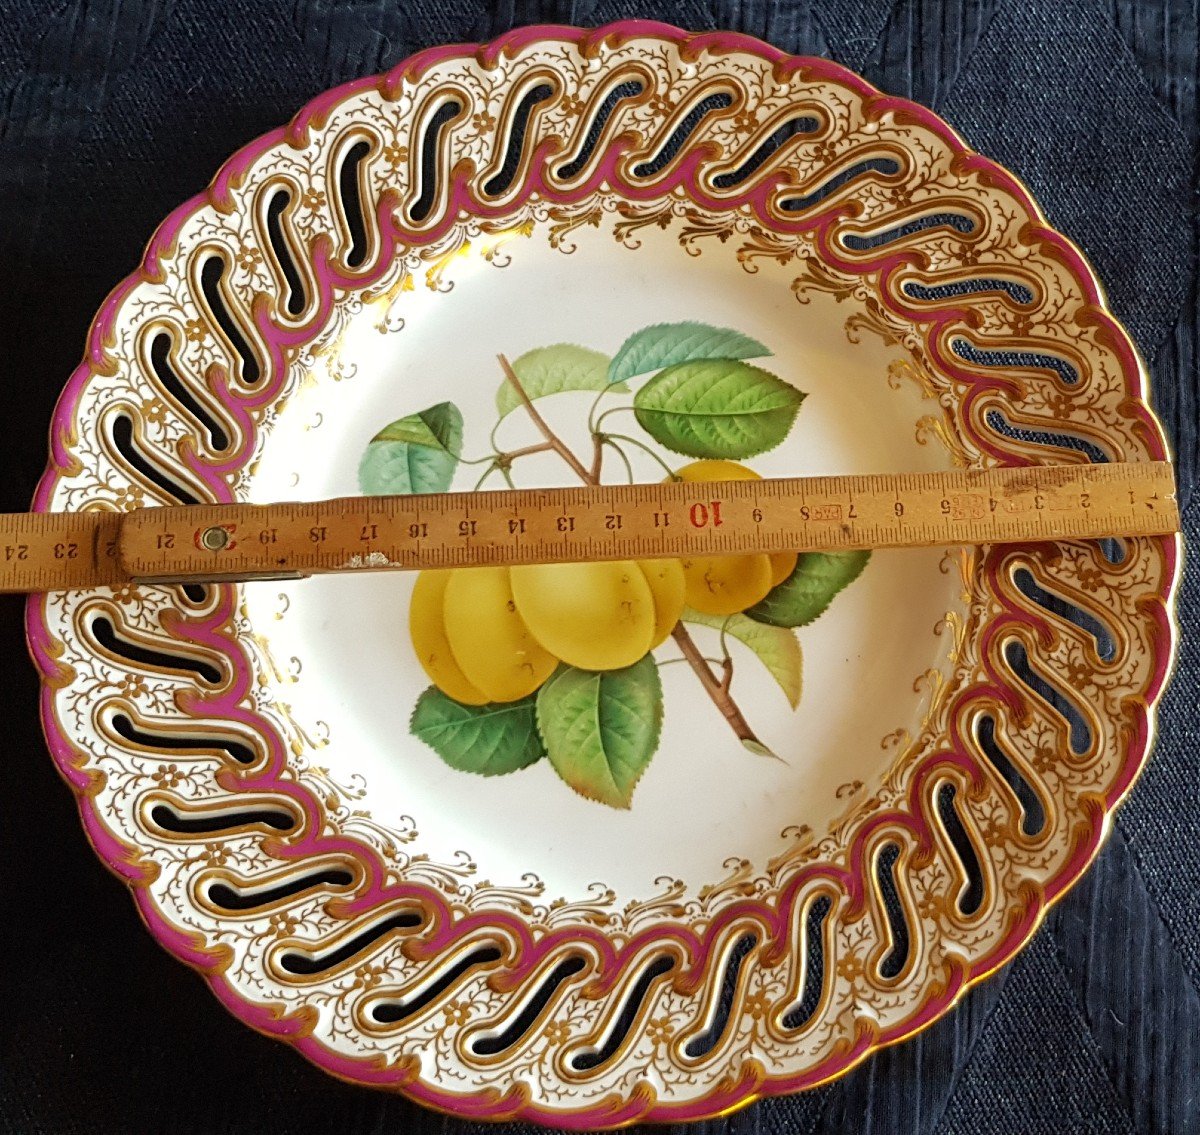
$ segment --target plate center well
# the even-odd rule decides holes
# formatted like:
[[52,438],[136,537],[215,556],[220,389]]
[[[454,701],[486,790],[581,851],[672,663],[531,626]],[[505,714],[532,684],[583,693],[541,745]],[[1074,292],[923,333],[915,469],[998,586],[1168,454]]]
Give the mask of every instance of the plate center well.
[[[728,874],[729,860],[746,860],[759,871],[806,828],[818,839],[880,781],[899,751],[895,738],[917,735],[930,703],[926,671],[945,668],[952,636],[934,630],[948,611],[962,611],[960,578],[937,549],[878,552],[818,618],[792,632],[799,656],[777,638],[754,648],[711,625],[690,630],[717,673],[726,648],[734,666],[729,692],[756,734],[780,759],[747,752],[670,639],[653,652],[662,689],[662,735],[626,810],[588,800],[571,789],[546,759],[506,775],[480,776],[454,769],[409,730],[413,709],[430,680],[417,661],[407,622],[415,576],[387,573],[247,586],[247,611],[252,631],[267,643],[281,676],[266,696],[283,703],[316,747],[303,758],[346,789],[347,805],[383,827],[416,834],[405,848],[436,863],[473,864],[466,879],[510,886],[534,874],[550,896],[583,901],[600,882],[622,902],[659,892],[663,877],[684,881],[690,894]],[[630,336],[649,325],[690,321],[736,331],[765,345],[770,356],[746,360],[807,395],[782,443],[743,462],[762,476],[949,469],[950,455],[919,423],[939,410],[914,383],[889,381],[889,367],[906,356],[868,332],[853,342],[844,329],[856,301],[791,289],[796,267],[762,259],[748,272],[729,246],[709,240],[697,256],[681,246],[677,227],[642,230],[636,249],[615,241],[608,219],[568,235],[574,251],[552,246],[544,226],[502,243],[474,240],[430,279],[422,267],[408,290],[354,312],[337,344],[287,402],[271,428],[248,488],[252,500],[317,499],[358,493],[359,461],[372,438],[387,424],[450,401],[462,414],[461,457],[480,460],[495,445],[506,453],[539,443],[541,436],[522,408],[498,421],[499,353],[514,361],[532,350],[566,342],[612,357]],[[633,411],[617,409],[603,427],[633,440],[605,453],[605,482],[654,481],[694,459],[671,451],[640,427]],[[597,394],[581,389],[540,399],[537,404],[555,433],[585,461],[592,451],[587,421]],[[557,453],[540,452],[513,460],[511,474],[517,485],[572,485],[579,481]],[[451,487],[470,490],[488,467],[459,463]],[[630,406],[632,393],[605,395],[599,410]],[[485,486],[505,487],[498,473]]]

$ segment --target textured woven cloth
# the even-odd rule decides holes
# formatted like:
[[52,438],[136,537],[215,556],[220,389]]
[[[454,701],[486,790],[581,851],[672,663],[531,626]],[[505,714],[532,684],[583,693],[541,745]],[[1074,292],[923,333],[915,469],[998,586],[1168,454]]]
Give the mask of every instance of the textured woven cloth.
[[[1195,479],[1197,439],[1197,78],[1200,11],[1195,0],[690,0],[672,4],[606,0],[48,0],[0,0],[0,245],[3,280],[0,510],[24,509],[43,464],[51,405],[81,351],[88,322],[109,288],[132,267],[156,222],[205,183],[225,156],[334,83],[381,69],[434,42],[481,40],[524,22],[595,23],[631,16],[660,18],[695,29],[728,28],[758,35],[789,51],[832,56],[882,87],[935,107],[979,149],[1025,178],[1053,223],[1083,245],[1152,369],[1155,404],[1173,438],[1185,505]],[[1175,680],[1162,707],[1157,754],[1121,812],[1104,852],[1019,958],[917,1039],[884,1051],[840,1081],[799,1097],[771,1100],[695,1129],[711,1135],[841,1132],[917,1135],[1200,1131],[1200,638],[1185,638]],[[91,1133],[420,1135],[478,1129],[327,1078],[286,1049],[233,1023],[194,975],[165,955],[141,928],[124,891],[89,852],[68,791],[57,781],[37,728],[35,679],[22,654],[19,601],[0,603],[5,706],[0,767],[0,914],[4,922],[0,1002],[0,1129],[25,1135]],[[1200,565],[1190,563],[1179,613],[1186,629],[1200,620]],[[520,1125],[487,1129],[505,1135],[532,1130]],[[1194,540],[1200,512],[1185,513]]]

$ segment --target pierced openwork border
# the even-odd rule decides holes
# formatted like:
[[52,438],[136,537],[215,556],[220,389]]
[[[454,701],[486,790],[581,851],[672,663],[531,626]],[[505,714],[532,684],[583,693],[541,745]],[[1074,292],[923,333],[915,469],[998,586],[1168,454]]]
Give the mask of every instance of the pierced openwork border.
[[[520,1116],[578,1129],[714,1116],[762,1095],[811,1087],[929,1023],[1027,941],[1046,909],[1083,871],[1146,756],[1173,649],[1177,540],[1141,539],[1092,544],[989,548],[963,578],[971,613],[925,734],[904,747],[883,788],[830,837],[778,860],[764,879],[739,871],[705,901],[597,919],[587,905],[551,915],[510,890],[456,903],[454,872],[405,853],[413,834],[356,824],[300,756],[287,708],[259,696],[268,681],[240,623],[236,588],[176,588],[31,598],[26,619],[48,741],[99,855],[127,882],[147,924],[169,951],[201,971],[231,1012],[345,1079],[402,1090],[430,1105],[481,1119]],[[710,238],[732,243],[748,272],[764,257],[794,267],[797,302],[819,289],[851,302],[850,334],[872,329],[902,345],[962,454],[977,463],[1162,459],[1165,440],[1145,401],[1145,372],[1076,247],[1046,226],[1027,190],[922,107],[883,94],[829,61],[788,56],[745,37],[628,21],[595,31],[532,27],[480,47],[427,50],[386,74],[333,90],[227,162],[208,191],[171,214],[150,243],[141,267],[106,301],[54,417],[51,460],[34,507],[102,509],[235,497],[278,408],[363,304],[387,304],[436,249],[450,256],[464,240],[542,225],[563,245],[579,225],[603,225],[629,243],[646,224],[677,228],[686,248]]]

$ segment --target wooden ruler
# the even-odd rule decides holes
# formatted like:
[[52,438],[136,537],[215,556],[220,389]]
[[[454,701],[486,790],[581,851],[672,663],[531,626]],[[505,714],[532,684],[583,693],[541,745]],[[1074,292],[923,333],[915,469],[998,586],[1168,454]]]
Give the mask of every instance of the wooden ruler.
[[1161,535],[1178,531],[1179,521],[1172,467],[1165,462],[1005,468],[975,471],[796,478],[700,483],[685,482],[341,499],[307,503],[201,505],[144,509],[122,514],[97,512],[0,515],[0,591],[32,592],[169,581],[214,581],[305,576],[318,573],[797,551],[823,551]]

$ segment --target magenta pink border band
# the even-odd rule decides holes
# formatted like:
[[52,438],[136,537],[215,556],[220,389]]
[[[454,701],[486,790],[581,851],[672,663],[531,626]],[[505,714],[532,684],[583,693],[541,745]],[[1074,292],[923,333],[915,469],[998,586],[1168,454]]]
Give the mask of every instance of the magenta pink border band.
[[[873,1050],[916,1032],[945,1012],[970,985],[1006,962],[1029,938],[1047,907],[1078,878],[1102,842],[1108,814],[1131,785],[1146,758],[1153,730],[1152,712],[1169,673],[1174,633],[1169,612],[1178,566],[1178,539],[1161,540],[1169,582],[1150,611],[1156,628],[1157,663],[1119,775],[1103,803],[1085,804],[1086,823],[1071,859],[1040,895],[1033,893],[1004,940],[970,967],[953,961],[947,986],[916,1015],[893,1029],[860,1033],[848,1049],[799,1075],[774,1077],[752,1062],[741,1079],[700,1100],[672,1105],[639,1095],[567,1112],[532,1103],[519,1088],[459,1095],[418,1080],[410,1065],[343,1057],[312,1037],[308,1017],[244,999],[223,976],[224,956],[168,921],[151,901],[147,887],[156,869],[109,832],[92,805],[91,778],[54,716],[54,679],[62,672],[44,616],[46,597],[31,596],[25,613],[29,650],[42,678],[41,714],[50,752],[76,795],[85,831],[101,859],[129,885],[144,922],[165,948],[201,973],[229,1012],[257,1030],[291,1043],[310,1060],[338,1077],[369,1085],[394,1088],[433,1108],[476,1119],[520,1118],[581,1130],[642,1122],[678,1122],[720,1115],[760,1096],[800,1091],[843,1073]],[[107,369],[117,313],[129,294],[144,280],[159,280],[183,224],[204,206],[233,207],[233,190],[253,161],[279,143],[301,144],[339,102],[359,92],[377,87],[387,93],[445,59],[476,55],[485,63],[539,41],[557,40],[589,47],[607,39],[658,38],[682,45],[691,53],[751,52],[787,73],[799,70],[848,88],[878,109],[903,114],[939,136],[954,151],[960,169],[1015,196],[1035,222],[1026,235],[1058,256],[1079,285],[1092,315],[1117,355],[1144,428],[1148,460],[1167,457],[1162,431],[1147,406],[1139,361],[1129,338],[1107,310],[1101,288],[1076,246],[1047,226],[1026,188],[1000,166],[970,151],[954,131],[931,112],[905,99],[883,95],[851,72],[828,60],[792,56],[741,33],[694,34],[660,23],[630,19],[593,30],[548,25],[517,29],[485,45],[450,45],[419,52],[385,74],[347,83],[312,100],[288,125],[263,136],[232,155],[207,189],[172,212],[153,235],[139,268],[112,291],[92,323],[85,359],[71,376],[56,406],[51,429],[49,464],[35,495],[33,509],[48,510],[61,471],[69,466],[73,421],[90,374]],[[552,933],[535,942],[524,922],[502,913],[483,913],[455,921],[442,901],[420,948],[429,957],[478,926],[502,924],[521,944],[513,980],[529,972],[565,941],[587,940],[604,961],[604,984],[615,983],[623,965],[653,941],[676,939],[692,953],[689,975],[698,980],[722,931],[734,920],[754,917],[775,943],[784,942],[798,893],[817,879],[826,879],[861,903],[873,833],[904,826],[928,849],[933,838],[920,793],[928,776],[951,764],[979,783],[984,775],[956,734],[951,749],[932,758],[913,784],[906,811],[871,816],[852,841],[849,870],[814,864],[795,876],[772,905],[745,902],[724,910],[700,939],[683,925],[646,931],[619,951],[601,934],[584,928]],[[252,724],[271,748],[266,770],[250,779],[233,772],[219,774],[224,788],[286,794],[304,815],[299,841],[272,841],[272,851],[289,858],[341,850],[367,867],[364,889],[338,907],[347,915],[419,897],[427,905],[434,893],[420,886],[383,886],[384,869],[373,852],[353,840],[318,837],[320,805],[304,788],[279,778],[285,762],[284,746],[262,719],[238,705],[248,690],[250,667],[221,628],[232,612],[232,590],[226,588],[216,611],[196,624],[179,622],[173,632],[226,653],[236,674],[231,688],[213,698],[196,697],[189,709]],[[254,317],[270,355],[272,382],[250,399],[232,397],[226,383],[222,399],[253,437],[248,410],[274,398],[286,372],[286,352],[310,338],[328,317],[335,288],[363,287],[370,279],[338,272],[328,240],[318,240],[313,250],[320,303],[312,320],[303,328],[284,329],[274,322],[267,305],[256,305]],[[380,252],[377,273],[383,273],[398,243],[434,241],[452,225],[460,209],[486,216],[489,212],[456,177],[445,218],[434,231],[407,233],[382,201],[377,220],[391,247]],[[884,279],[912,258],[902,251],[869,262],[846,259],[827,234],[840,214],[828,211],[795,223],[794,230],[810,230],[827,261],[848,272],[881,271]],[[564,195],[533,179],[524,189],[567,204],[589,195],[606,180],[631,196],[661,196],[665,189],[626,186],[616,173],[621,147],[614,145],[585,184]],[[927,340],[935,351],[942,327],[963,317],[960,308],[909,310],[895,300],[897,314],[928,327]],[[220,467],[187,462],[218,500],[230,498],[227,476],[248,455],[242,452]],[[681,161],[673,175],[698,204],[726,210],[732,202],[707,198],[695,175],[698,156]],[[973,385],[967,400],[1003,386],[1002,380],[964,370],[959,361],[939,354],[937,363]],[[744,200],[762,212],[770,180],[749,189]],[[1012,456],[977,435],[974,440],[1003,461]],[[998,626],[1037,621],[1014,610]],[[494,213],[512,211],[511,200]]]

